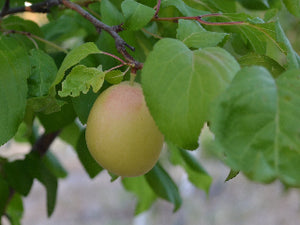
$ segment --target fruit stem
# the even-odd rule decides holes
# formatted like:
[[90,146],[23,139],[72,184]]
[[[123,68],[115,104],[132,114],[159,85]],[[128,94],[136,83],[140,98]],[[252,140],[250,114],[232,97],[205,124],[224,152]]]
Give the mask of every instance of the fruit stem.
[[133,86],[134,85],[134,81],[136,77],[136,73],[131,72],[130,75],[130,85]]

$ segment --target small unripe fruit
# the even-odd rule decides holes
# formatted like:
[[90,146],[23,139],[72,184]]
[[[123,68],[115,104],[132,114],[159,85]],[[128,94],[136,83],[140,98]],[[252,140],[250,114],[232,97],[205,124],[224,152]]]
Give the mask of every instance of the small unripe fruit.
[[141,86],[137,83],[123,82],[117,85],[113,85],[102,93],[100,95],[95,102],[92,108],[87,122],[86,133],[86,140],[89,151],[94,158],[102,167],[115,174],[120,176],[129,177],[142,175],[152,169],[159,157],[163,143],[163,137],[150,114],[145,102]]

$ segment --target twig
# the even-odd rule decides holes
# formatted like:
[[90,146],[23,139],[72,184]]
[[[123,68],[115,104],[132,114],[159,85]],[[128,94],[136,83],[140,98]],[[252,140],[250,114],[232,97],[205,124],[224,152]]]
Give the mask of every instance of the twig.
[[141,30],[146,33],[154,37],[155,38],[160,39],[164,38],[160,36],[151,32],[144,28],[141,29]]
[[60,132],[60,130],[50,133],[45,133],[42,135],[40,137],[35,143],[32,148],[32,151],[34,151],[38,152],[41,157],[45,155],[49,148],[52,143],[59,134]]
[[24,6],[12,8],[9,7],[9,1],[6,1],[4,6],[0,14],[0,18],[10,14],[14,14],[16,13],[29,11],[30,12],[39,12],[44,13],[49,12],[49,9],[54,6],[60,5],[61,4],[60,0],[46,0],[43,2],[41,2],[33,4],[30,6]]
[[119,29],[118,26],[109,26],[106,24],[102,22],[93,16],[81,7],[78,5],[68,0],[62,0],[62,2],[66,7],[71,9],[77,12],[92,23],[98,31],[102,30],[102,29],[109,33],[113,38],[114,38],[116,47],[119,53],[121,53],[126,60],[131,66],[136,68],[137,69],[141,69],[143,65],[143,64],[137,61],[127,52],[126,47],[133,51],[135,50],[134,47],[133,47],[128,44],[120,37],[118,33]]
[[124,66],[126,64],[120,64],[116,66],[109,69],[104,72],[107,73],[111,71],[119,68]]
[[36,48],[38,48],[36,42],[32,39],[35,39],[39,41],[43,42],[48,45],[59,50],[60,51],[61,51],[67,54],[68,52],[67,50],[59,46],[54,43],[40,37],[33,34],[29,32],[13,30],[2,30],[4,33],[9,34],[15,34],[13,33],[24,35],[28,37],[28,38],[34,42]]
[[128,64],[125,62],[125,61],[118,57],[112,54],[107,52],[101,51],[101,54],[107,55],[114,58],[119,61],[124,65]]
[[155,6],[156,10],[154,17],[157,18],[158,18],[158,14],[160,9],[161,4],[161,0],[158,0],[157,3],[156,8]]
[[171,21],[178,22],[179,19],[191,20],[195,20],[202,24],[209,25],[227,26],[230,25],[236,25],[247,24],[243,21],[239,21],[227,22],[211,22],[203,20],[202,18],[209,17],[215,17],[222,16],[222,14],[216,13],[212,14],[208,14],[199,16],[187,17],[170,17],[154,18],[151,20],[156,21]]

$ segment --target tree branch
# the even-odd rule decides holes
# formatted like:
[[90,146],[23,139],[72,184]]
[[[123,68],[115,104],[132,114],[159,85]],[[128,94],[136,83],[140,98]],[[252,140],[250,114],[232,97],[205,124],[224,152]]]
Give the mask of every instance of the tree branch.
[[156,7],[155,5],[156,11],[154,17],[157,18],[158,18],[158,14],[160,9],[161,4],[161,0],[158,0],[157,3]]
[[0,14],[0,18],[1,18],[7,15],[22,12],[27,12],[25,11],[32,12],[37,12],[44,13],[49,12],[49,9],[54,6],[60,5],[61,4],[60,0],[46,0],[43,2],[36,3],[31,5],[32,6],[23,6],[12,8],[10,8],[9,4],[9,0],[7,0]]
[[[9,7],[9,0],[6,0],[5,4],[0,14],[0,19],[5,16],[11,14],[28,11],[33,12],[39,12],[44,13],[48,12],[51,7],[63,4],[64,6],[77,12],[86,19],[90,21],[96,28],[99,33],[102,29],[109,33],[115,40],[115,44],[118,52],[123,55],[123,56],[131,67],[133,67],[138,70],[143,68],[143,64],[134,59],[127,51],[126,47],[132,51],[136,50],[122,39],[118,33],[123,30],[122,25],[114,26],[109,26],[102,22],[85,10],[79,5],[68,0],[45,0],[44,2],[36,3],[28,7],[24,6],[20,7],[12,8]],[[93,0],[89,2],[94,2]]]
[[38,152],[41,157],[45,155],[49,148],[52,143],[59,134],[60,132],[60,130],[50,133],[45,133],[41,136],[40,137],[35,143],[32,148],[32,151]]
[[96,28],[99,31],[103,29],[107,32],[114,38],[116,47],[119,53],[121,53],[126,60],[133,67],[137,69],[141,69],[143,65],[143,64],[137,61],[127,52],[126,47],[133,51],[135,50],[134,47],[133,47],[128,44],[119,36],[118,32],[120,31],[120,27],[118,26],[109,26],[99,20],[83,9],[83,8],[76,4],[67,0],[62,0],[62,2],[66,7],[71,9],[77,12],[82,16],[91,22]]

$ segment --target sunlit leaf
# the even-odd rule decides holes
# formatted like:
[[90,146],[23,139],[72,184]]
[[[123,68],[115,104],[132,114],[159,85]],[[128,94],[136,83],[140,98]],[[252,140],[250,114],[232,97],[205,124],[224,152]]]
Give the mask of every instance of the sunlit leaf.
[[198,139],[201,129],[206,121],[209,120],[211,105],[214,100],[228,85],[238,70],[239,66],[235,59],[226,51],[218,47],[205,48],[193,51],[187,48],[181,41],[172,39],[162,39],[155,45],[154,49],[149,55],[144,65],[142,72],[142,85],[146,101],[152,115],[158,126],[167,139],[184,149],[195,149],[198,145]]
[[70,96],[75,97],[79,96],[81,92],[85,94],[87,93],[91,86],[95,94],[101,87],[104,81],[104,78],[105,74],[102,70],[102,68],[93,68],[87,67],[83,65],[78,65],[73,68],[66,78],[62,83],[62,90],[57,93],[62,97]]

